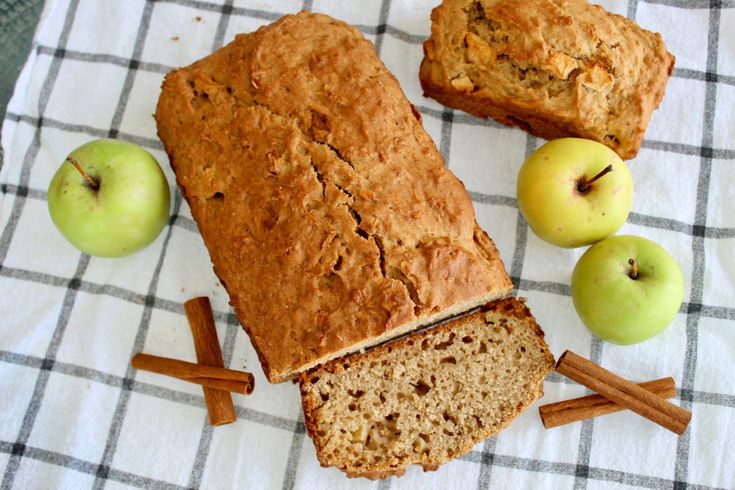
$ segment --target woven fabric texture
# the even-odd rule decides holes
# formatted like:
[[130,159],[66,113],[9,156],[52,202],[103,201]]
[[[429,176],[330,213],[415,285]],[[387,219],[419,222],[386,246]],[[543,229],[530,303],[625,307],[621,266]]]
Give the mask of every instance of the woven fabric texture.
[[[620,233],[640,235],[662,244],[681,264],[686,286],[684,303],[670,328],[657,338],[624,348],[595,340],[576,317],[570,297],[569,276],[583,250],[558,249],[537,239],[519,214],[515,197],[516,174],[525,157],[544,142],[527,134],[444,107],[422,96],[417,74],[434,1],[367,0],[360,2],[305,1],[129,0],[48,0],[30,55],[17,82],[2,128],[3,163],[0,172],[0,483],[1,489],[64,488],[568,488],[735,488],[735,185],[735,1],[604,0],[603,7],[636,20],[644,27],[661,33],[678,62],[662,104],[653,116],[640,155],[629,163],[636,187],[632,214]],[[253,350],[229,307],[189,210],[176,188],[152,118],[164,74],[204,56],[235,37],[302,8],[328,13],[357,26],[375,45],[379,54],[423,116],[424,125],[473,198],[479,222],[495,240],[520,296],[526,296],[556,356],[568,348],[636,381],[674,376],[679,393],[673,401],[693,411],[690,429],[679,438],[628,411],[545,431],[534,405],[502,433],[477,445],[470,453],[429,474],[412,467],[403,478],[374,482],[348,479],[337,470],[320,468],[304,427],[297,387],[290,383],[268,385]],[[69,151],[99,136],[117,138],[142,145],[159,159],[172,186],[171,222],[149,248],[128,258],[112,260],[89,257],[72,248],[53,227],[47,209],[47,184]],[[182,302],[198,294],[211,297],[226,365],[255,372],[255,394],[235,397],[237,423],[211,429],[200,387],[131,369],[129,359],[137,351],[190,360],[196,358]],[[555,374],[546,379],[543,404],[585,394],[586,389]]]

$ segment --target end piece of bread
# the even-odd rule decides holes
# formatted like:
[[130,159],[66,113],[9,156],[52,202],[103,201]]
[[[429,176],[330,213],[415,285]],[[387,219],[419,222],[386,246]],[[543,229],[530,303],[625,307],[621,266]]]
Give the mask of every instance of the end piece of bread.
[[610,147],[624,159],[634,158],[637,153],[653,110],[659,105],[675,61],[659,34],[645,30],[633,21],[582,0],[445,0],[432,13],[431,37],[424,45],[425,56],[420,69],[420,78],[425,94],[448,106],[460,109],[480,117],[491,117],[504,124],[514,126],[546,139],[574,136],[596,140]]
[[466,453],[478,442],[498,432],[543,394],[543,380],[554,367],[554,359],[544,340],[544,334],[525,305],[515,298],[509,298],[485,306],[478,312],[352,356],[336,360],[301,375],[300,383],[306,428],[315,445],[321,466],[335,466],[351,477],[382,478],[402,475],[409,464],[418,464],[428,471]]

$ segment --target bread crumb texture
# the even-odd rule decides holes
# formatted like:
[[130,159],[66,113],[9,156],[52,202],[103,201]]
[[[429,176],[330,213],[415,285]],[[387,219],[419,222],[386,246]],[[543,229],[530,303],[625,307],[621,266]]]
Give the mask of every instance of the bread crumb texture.
[[461,182],[445,168],[442,158],[398,84],[379,59],[372,44],[355,29],[325,15],[302,13],[285,17],[251,34],[237,36],[232,43],[187,68],[174,70],[165,79],[156,114],[159,134],[209,252],[216,272],[228,292],[234,310],[250,336],[270,381],[281,381],[314,364],[395,336],[430,320],[447,309],[487,296],[498,298],[510,294],[511,284],[492,241],[477,225],[471,202]]
[[402,474],[408,464],[418,464],[430,469],[468,452],[476,443],[500,430],[542,394],[542,381],[553,368],[555,362],[543,338],[542,332],[524,305],[516,299],[506,299],[488,306],[478,313],[402,339],[367,352],[331,362],[301,376],[300,383],[307,430],[315,443],[319,460],[323,466],[335,466],[353,476],[376,478]]
[[637,153],[652,111],[660,104],[675,58],[668,52],[660,34],[645,30],[629,19],[606,11],[583,0],[445,0],[432,14],[432,35],[424,45],[425,57],[420,70],[420,77],[425,93],[445,104],[482,117],[492,117],[505,124],[515,126],[547,139],[565,136],[579,136],[604,143],[625,159],[633,158]]

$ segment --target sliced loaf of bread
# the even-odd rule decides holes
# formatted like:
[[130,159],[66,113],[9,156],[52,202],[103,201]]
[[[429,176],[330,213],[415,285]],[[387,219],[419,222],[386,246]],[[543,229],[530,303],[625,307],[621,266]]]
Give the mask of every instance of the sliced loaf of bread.
[[335,360],[301,375],[300,383],[306,428],[315,445],[319,461],[324,466],[335,466],[352,477],[383,478],[394,475],[402,475],[408,465],[415,464],[430,469],[468,452],[476,443],[500,431],[542,394],[543,379],[554,368],[554,360],[544,340],[544,334],[525,305],[515,298],[508,298],[485,306],[478,312],[358,354]]

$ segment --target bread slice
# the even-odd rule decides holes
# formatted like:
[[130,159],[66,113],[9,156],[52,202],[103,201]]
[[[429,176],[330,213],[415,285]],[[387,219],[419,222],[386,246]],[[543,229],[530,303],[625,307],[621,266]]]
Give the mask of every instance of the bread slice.
[[462,183],[447,169],[437,149],[395,80],[378,58],[373,45],[355,29],[326,15],[304,13],[286,16],[252,34],[238,35],[232,43],[190,66],[167,74],[156,110],[158,132],[213,263],[238,318],[248,333],[270,382],[283,381],[322,362],[362,349],[509,294],[513,287],[493,243],[477,224],[470,199]]
[[624,159],[634,158],[637,153],[653,110],[659,105],[675,61],[659,34],[645,30],[631,20],[581,0],[445,0],[432,13],[431,37],[424,45],[425,56],[420,69],[420,78],[425,94],[444,104],[481,117],[489,117],[547,139],[575,136],[596,140],[610,147]]
[[314,443],[321,466],[335,466],[352,477],[382,478],[393,475],[402,475],[408,465],[415,464],[431,469],[466,453],[477,443],[501,430],[543,393],[543,379],[554,368],[554,360],[544,340],[544,334],[524,304],[517,299],[509,298],[485,306],[475,313],[358,354],[334,361],[301,375],[300,384],[306,428]]

